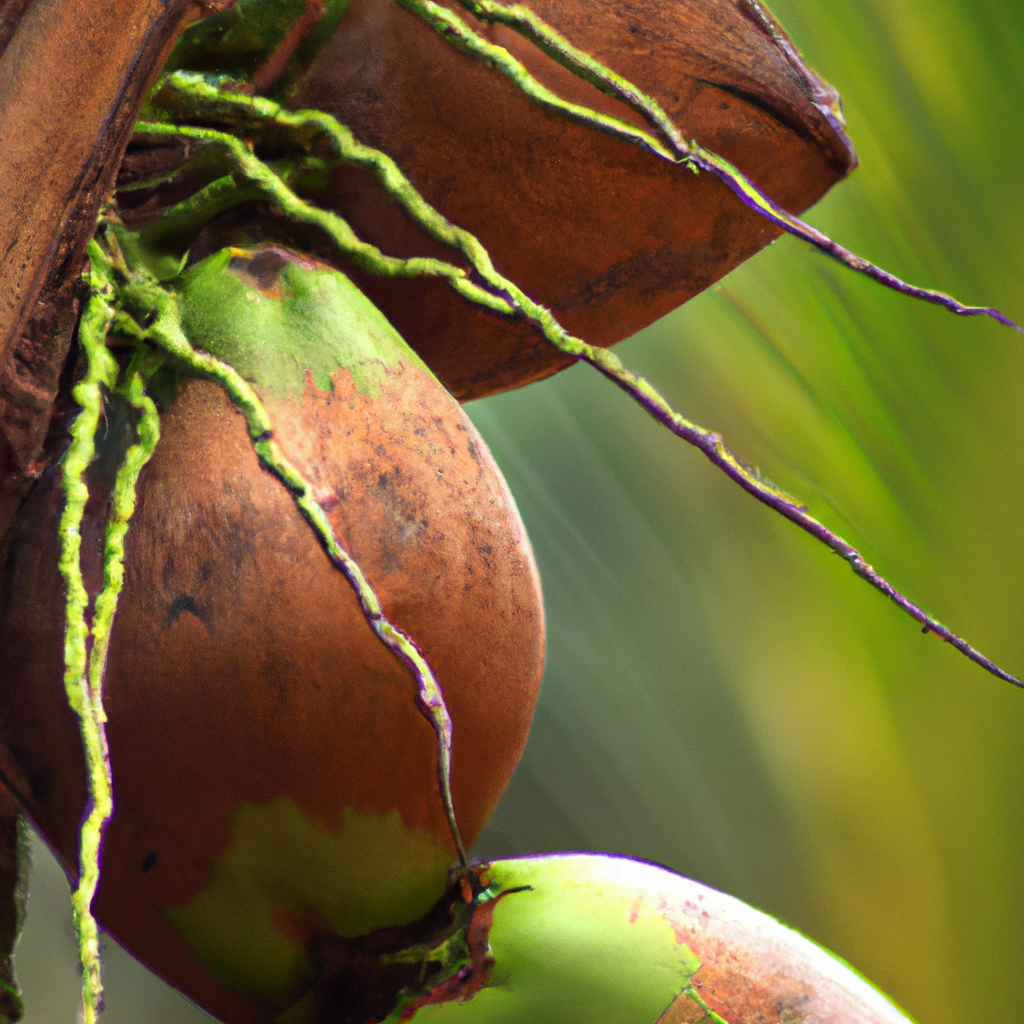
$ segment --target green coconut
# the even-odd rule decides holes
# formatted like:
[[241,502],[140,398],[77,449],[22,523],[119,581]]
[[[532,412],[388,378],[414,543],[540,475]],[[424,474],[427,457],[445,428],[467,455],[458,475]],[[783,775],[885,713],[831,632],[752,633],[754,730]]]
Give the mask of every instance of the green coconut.
[[[910,1024],[903,1013],[845,963],[794,931],[740,901],[651,864],[621,857],[593,854],[560,854],[499,861],[478,870],[480,886],[461,931],[462,959],[452,958],[452,936],[432,949],[422,944],[406,952],[439,969],[429,984],[402,992],[386,1024],[655,1024],[724,1024]],[[326,1001],[307,1019],[326,1022],[355,1020],[344,1006]]]

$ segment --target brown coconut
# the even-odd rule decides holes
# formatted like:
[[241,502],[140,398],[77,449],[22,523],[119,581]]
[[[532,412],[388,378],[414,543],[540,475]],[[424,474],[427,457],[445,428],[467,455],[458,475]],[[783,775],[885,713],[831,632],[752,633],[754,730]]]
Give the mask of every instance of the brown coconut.
[[[217,383],[185,376],[162,420],[162,439],[139,481],[138,505],[126,543],[125,584],[113,630],[105,692],[116,807],[106,840],[96,911],[103,925],[134,954],[227,1024],[252,1024],[278,1014],[312,982],[306,947],[311,930],[349,932],[404,924],[424,914],[444,892],[454,851],[439,793],[434,730],[416,709],[414,680],[368,627],[349,585],[330,561],[285,487],[258,464],[243,419]],[[453,793],[464,840],[470,845],[494,806],[526,742],[544,659],[539,580],[522,522],[489,450],[461,409],[378,315],[376,348],[365,348],[318,385],[309,369],[297,392],[257,383],[282,449],[311,482],[336,534],[376,589],[388,618],[416,638],[442,685],[454,724]],[[58,571],[59,466],[40,479],[18,519],[6,566],[0,620],[0,738],[4,773],[69,872],[77,866],[77,832],[86,799],[82,746],[63,688],[64,586]],[[106,410],[83,529],[83,560],[89,592],[98,590],[102,531],[116,464],[129,436],[127,411],[114,402]],[[226,273],[253,307],[285,301],[291,267],[311,276],[335,273],[279,252],[233,259]],[[287,961],[273,991],[238,967],[282,952]],[[232,931],[227,952],[206,936],[210,928]],[[230,895],[255,886],[257,910]],[[225,915],[209,906],[220,898],[231,906]]]
[[[392,155],[424,196],[452,221],[478,235],[500,271],[553,312],[570,331],[592,343],[608,346],[637,331],[707,287],[775,238],[779,231],[749,209],[714,175],[692,171],[540,107],[501,74],[447,43],[421,19],[392,0],[353,0],[339,28],[288,101],[291,107],[324,109],[352,128],[359,139]],[[731,161],[786,210],[801,213],[855,167],[853,149],[842,129],[837,94],[804,65],[783,31],[754,0],[643,0],[625,5],[612,0],[531,0],[529,6],[572,42],[654,97],[684,134]],[[569,363],[528,326],[472,306],[435,279],[395,280],[353,271],[354,278],[458,398],[471,399],[546,377]],[[424,238],[369,172],[339,165],[313,197],[347,217],[361,235],[395,256],[432,255],[450,259],[452,252]],[[506,47],[545,85],[563,97],[644,126],[638,114],[571,74],[510,29],[482,25],[452,0],[447,3],[485,37]]]

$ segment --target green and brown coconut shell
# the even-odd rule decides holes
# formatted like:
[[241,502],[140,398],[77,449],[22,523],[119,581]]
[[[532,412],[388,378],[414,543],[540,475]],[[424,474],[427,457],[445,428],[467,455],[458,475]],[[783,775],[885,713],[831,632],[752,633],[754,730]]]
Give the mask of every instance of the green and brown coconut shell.
[[[260,467],[240,413],[212,381],[165,371],[161,441],[139,480],[138,505],[126,542],[125,584],[114,624],[105,686],[116,808],[104,848],[96,916],[133,953],[227,1024],[255,1024],[279,1013],[313,981],[307,937],[317,930],[348,937],[417,920],[444,894],[454,850],[439,791],[435,733],[416,708],[414,680],[371,631],[347,582],[331,563],[283,484]],[[524,528],[499,470],[468,418],[388,323],[342,274],[282,249],[220,252],[184,275],[180,288],[181,319],[193,344],[233,364],[253,385],[270,414],[279,446],[311,482],[337,536],[365,571],[389,618],[415,638],[437,673],[454,723],[453,803],[466,841],[471,842],[493,808],[525,745],[540,681],[544,635],[539,581]],[[87,796],[81,741],[63,689],[64,589],[58,570],[57,523],[62,502],[57,465],[39,481],[19,516],[5,568],[0,633],[3,768],[37,824],[68,868],[77,863],[77,831]],[[88,483],[92,494],[83,525],[83,568],[91,593],[98,588],[103,527],[114,471],[131,433],[129,411],[111,400]]]

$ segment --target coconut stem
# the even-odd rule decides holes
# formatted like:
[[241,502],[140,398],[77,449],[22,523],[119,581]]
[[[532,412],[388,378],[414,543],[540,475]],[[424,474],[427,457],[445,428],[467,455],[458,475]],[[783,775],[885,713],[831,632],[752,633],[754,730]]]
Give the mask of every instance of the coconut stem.
[[468,869],[468,859],[456,818],[451,789],[452,723],[441,688],[426,658],[410,636],[386,619],[378,597],[357,563],[339,542],[323,509],[314,498],[312,485],[285,455],[275,441],[272,423],[256,392],[233,367],[193,347],[182,329],[176,298],[153,281],[137,274],[122,290],[127,300],[156,315],[151,325],[144,329],[144,336],[190,369],[219,383],[243,415],[256,453],[262,465],[281,481],[316,534],[333,565],[344,575],[355,592],[365,619],[382,642],[410,671],[417,685],[417,705],[437,735],[437,774],[442,801],[460,864],[464,870]]
[[[988,672],[1021,688],[1024,683],[998,666],[895,589],[866,560],[858,550],[808,513],[806,506],[761,477],[726,447],[721,436],[683,417],[646,379],[627,370],[615,354],[570,335],[551,313],[496,270],[484,246],[471,233],[452,224],[419,194],[390,157],[355,141],[348,129],[326,113],[307,111],[289,114],[272,102],[222,90],[200,75],[176,72],[165,81],[165,88],[191,98],[204,117],[212,115],[228,121],[263,119],[294,128],[316,127],[331,139],[340,158],[372,167],[397,201],[434,238],[462,252],[491,291],[473,285],[473,290],[488,295],[488,308],[500,307],[529,321],[553,347],[574,359],[589,363],[641,405],[655,419],[695,448],[749,493],[832,549],[850,564],[854,572],[919,622],[926,633],[934,633]],[[357,251],[362,259],[361,267],[388,276],[395,261],[411,264],[429,261],[397,261],[358,239],[344,219],[303,202],[234,136],[208,129],[146,123],[139,130],[201,138],[227,147],[239,162],[248,180],[265,183],[268,199],[297,220],[317,224],[328,230],[343,252]],[[468,283],[463,269],[431,259],[434,274],[446,278],[456,291],[475,301],[457,282]]]

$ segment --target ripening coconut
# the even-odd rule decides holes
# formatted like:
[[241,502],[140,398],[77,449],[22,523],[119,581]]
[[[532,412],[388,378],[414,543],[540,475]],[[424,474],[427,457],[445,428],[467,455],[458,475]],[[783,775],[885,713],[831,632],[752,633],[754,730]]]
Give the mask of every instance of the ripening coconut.
[[[417,709],[412,677],[380,642],[285,487],[258,464],[243,418],[218,385],[168,364],[150,384],[164,405],[161,441],[139,481],[138,505],[126,542],[125,583],[112,633],[105,698],[116,807],[103,852],[96,916],[129,950],[226,1024],[254,1024],[278,1015],[309,987],[316,975],[309,939],[316,932],[348,938],[420,919],[445,892],[455,851],[440,797],[435,733]],[[182,276],[179,287],[182,324],[194,345],[234,365],[263,399],[281,449],[309,481],[336,534],[375,587],[386,615],[416,640],[435,670],[454,722],[453,801],[465,841],[470,844],[499,798],[525,744],[541,677],[544,621],[537,572],[515,504],[486,447],[461,408],[344,275],[286,250],[221,251]],[[59,466],[43,475],[22,510],[9,546],[0,614],[0,735],[24,806],[67,866],[77,864],[77,833],[86,797],[82,746],[63,688],[64,587],[58,571]],[[107,403],[83,530],[83,569],[91,594],[98,589],[103,526],[114,472],[131,434],[129,409],[113,399]]]
[[[424,197],[453,222],[477,234],[499,270],[552,312],[569,331],[593,344],[611,346],[700,292],[778,236],[778,230],[748,208],[710,172],[696,173],[538,105],[501,73],[456,48],[414,13],[392,0],[352,0],[342,20],[307,72],[283,90],[290,108],[327,110],[361,139],[392,156]],[[837,93],[804,64],[783,31],[761,5],[747,0],[531,0],[528,7],[580,48],[657,100],[683,135],[729,160],[775,201],[796,214],[811,205],[857,164],[842,126]],[[395,280],[355,271],[354,278],[457,397],[468,400],[544,377],[569,364],[528,325],[470,305],[435,279]],[[339,163],[324,182],[302,185],[317,202],[342,213],[363,236],[390,254],[451,257],[451,252],[424,237],[367,171]],[[512,29],[481,24],[455,1],[446,3],[480,34],[508,49],[541,83],[565,99],[649,128],[639,114],[568,71]]]
[[[386,1020],[430,1024],[704,1024],[792,1024],[911,1024],[904,1015],[849,967],[809,940],[742,902],[656,866],[624,858],[598,854],[557,854],[498,861],[481,869],[487,892],[466,912],[455,894],[449,903],[453,917],[462,917],[461,946],[452,941],[422,950],[421,960],[437,971],[431,981],[407,986],[392,997],[394,1008]],[[372,1019],[345,1008],[344,984],[333,989],[327,976],[322,980],[314,1019],[322,1024]],[[459,951],[441,967],[445,949]]]

